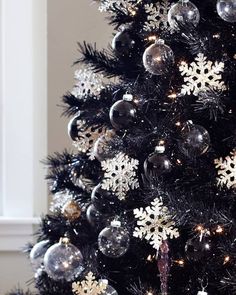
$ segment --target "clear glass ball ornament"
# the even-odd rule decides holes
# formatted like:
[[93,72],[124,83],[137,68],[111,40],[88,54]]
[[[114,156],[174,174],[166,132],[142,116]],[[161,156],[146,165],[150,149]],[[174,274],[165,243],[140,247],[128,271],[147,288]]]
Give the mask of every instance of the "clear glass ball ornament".
[[116,153],[115,149],[112,148],[111,143],[112,139],[116,136],[114,131],[112,130],[108,131],[103,135],[98,138],[94,145],[93,149],[93,153],[97,160],[102,161],[103,161],[109,158],[114,157]]
[[196,5],[191,2],[192,1],[186,0],[181,0],[172,6],[168,13],[168,21],[171,28],[175,30],[179,30],[180,29],[180,25],[192,25],[195,27],[199,24],[200,18],[200,13]]
[[84,269],[82,262],[83,262],[83,257],[79,249],[75,246],[71,244],[67,238],[62,238],[59,243],[55,244],[48,249],[44,257],[44,264],[45,270],[49,277],[50,277],[56,281],[61,280],[71,281],[79,275]]
[[147,159],[145,160],[144,165],[144,171],[146,178],[150,181],[154,182],[162,175],[171,172],[172,168],[172,165],[168,157],[164,154],[165,149],[164,145],[163,147],[157,146],[155,152],[149,155]]
[[168,71],[174,63],[174,55],[173,51],[169,46],[165,45],[165,44],[164,40],[160,39],[146,49],[143,55],[143,63],[146,70],[150,73],[154,75],[163,75],[168,73]]
[[44,256],[48,249],[50,245],[48,240],[44,240],[35,244],[33,248],[31,250],[30,255],[30,259],[33,270],[36,271],[43,265],[44,257]]
[[110,110],[109,117],[110,115],[110,120],[113,127],[118,130],[122,129],[126,129],[132,126],[135,122],[137,117],[137,113],[135,105],[132,102],[132,100],[127,99],[128,95],[124,95],[123,100],[120,100],[113,104],[113,105]]
[[208,151],[209,148],[211,143],[210,136],[207,130],[203,127],[199,125],[195,125],[190,121],[186,123],[184,127],[181,131],[181,139],[179,142],[179,147],[182,153],[187,156],[190,157],[195,157],[200,156],[204,154]]
[[102,279],[98,281],[101,282],[107,285],[107,287],[105,291],[104,290],[104,295],[118,295],[117,291],[112,287],[113,286],[108,285],[108,280]]
[[217,3],[217,11],[219,15],[223,20],[227,22],[232,23],[236,22],[236,0],[218,0]]
[[106,256],[110,258],[118,258],[122,256],[128,251],[130,243],[130,237],[128,231],[124,228],[122,227],[120,222],[118,221],[113,221],[110,226],[107,227],[103,229],[100,233],[98,237],[98,246],[100,251]]

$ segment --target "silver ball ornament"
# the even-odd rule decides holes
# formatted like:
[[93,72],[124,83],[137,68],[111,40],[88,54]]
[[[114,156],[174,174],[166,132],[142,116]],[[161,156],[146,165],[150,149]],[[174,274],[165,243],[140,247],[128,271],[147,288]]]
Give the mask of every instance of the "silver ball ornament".
[[71,244],[67,238],[62,238],[59,243],[55,244],[48,249],[44,257],[44,264],[45,270],[49,277],[56,281],[61,280],[71,281],[79,275],[84,269],[82,262],[83,262],[83,257],[79,249],[75,246]]
[[227,22],[232,23],[236,22],[236,0],[218,0],[217,3],[217,11],[219,15],[223,20]]
[[192,1],[186,0],[181,0],[172,6],[168,13],[168,21],[171,28],[175,30],[179,30],[180,29],[180,25],[192,25],[195,27],[199,24],[200,18],[200,13],[196,5],[191,2]]
[[118,258],[124,255],[128,250],[130,242],[130,239],[129,234],[127,230],[121,226],[121,223],[117,221],[113,221],[110,226],[107,227],[103,229],[100,233],[98,238],[98,242],[99,250],[106,256],[112,258]]
[[164,40],[160,39],[146,49],[143,55],[143,63],[146,70],[150,73],[154,75],[165,75],[174,63],[174,54],[171,48],[165,44]]
[[34,271],[36,272],[42,265],[44,260],[44,256],[48,249],[50,245],[48,240],[44,240],[35,244],[33,248],[31,249],[30,256],[31,265],[32,265]]

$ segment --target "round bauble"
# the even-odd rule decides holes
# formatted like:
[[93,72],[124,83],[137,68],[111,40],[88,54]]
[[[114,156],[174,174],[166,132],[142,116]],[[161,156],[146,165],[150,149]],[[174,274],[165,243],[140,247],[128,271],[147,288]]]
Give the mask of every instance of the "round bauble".
[[174,54],[172,50],[169,46],[165,45],[164,40],[159,39],[158,41],[157,41],[146,49],[143,55],[143,63],[146,70],[150,73],[154,75],[163,75],[168,73],[168,71],[174,63]]
[[70,138],[74,141],[77,141],[78,139],[78,134],[80,126],[79,125],[81,121],[81,119],[80,115],[76,115],[76,116],[72,118],[69,122],[68,127],[68,134]]
[[108,285],[108,280],[103,279],[98,281],[101,282],[107,285],[106,289],[103,294],[106,295],[118,295],[117,291],[112,287],[113,286]]
[[115,203],[116,204],[117,204],[118,200],[116,195],[109,191],[102,189],[102,185],[100,184],[93,189],[91,196],[91,200],[93,205],[102,213],[108,213],[113,211]]
[[164,150],[162,151],[159,150],[159,147],[157,147],[155,152],[149,155],[147,159],[145,160],[144,165],[144,172],[146,177],[149,181],[154,182],[161,176],[172,171],[172,165],[168,157],[164,154]]
[[236,1],[234,0],[218,0],[217,3],[217,11],[219,15],[223,20],[227,22],[232,23],[236,22]]
[[48,249],[44,257],[44,264],[45,270],[49,277],[56,281],[61,280],[71,281],[79,275],[84,269],[82,262],[83,262],[83,257],[79,249],[75,246],[71,244],[67,238],[62,238],[59,243],[55,244]]
[[128,251],[130,243],[130,239],[129,234],[127,230],[121,226],[121,223],[117,221],[113,221],[110,226],[107,227],[102,230],[99,235],[98,240],[98,246],[100,251],[106,256],[110,258],[118,258],[122,256]]
[[181,26],[188,25],[186,26],[191,25],[195,27],[197,26],[200,20],[200,14],[198,9],[195,4],[188,0],[180,0],[180,1],[173,5],[169,11],[168,14],[168,21],[171,28],[175,30],[179,30]]
[[74,221],[80,217],[82,212],[82,211],[78,203],[73,200],[69,200],[71,201],[66,202],[62,209],[62,213],[64,217],[68,219],[70,221]]
[[96,228],[101,228],[107,224],[107,220],[108,222],[109,218],[111,218],[109,214],[100,212],[92,203],[87,209],[86,214],[87,220],[91,226],[92,226]]
[[30,256],[31,265],[32,265],[34,271],[37,271],[43,265],[44,257],[44,256],[50,245],[48,240],[44,240],[35,244],[33,248],[31,249]]
[[113,105],[110,110],[109,117],[110,115],[110,120],[113,127],[118,130],[125,129],[127,129],[133,126],[135,122],[137,117],[137,113],[135,105],[130,101],[123,99],[124,100],[120,100],[113,104]]
[[132,48],[133,50],[135,43],[135,42],[132,38],[129,30],[127,29],[123,29],[122,31],[117,33],[113,39],[112,43],[112,47],[116,54],[119,55],[124,55],[124,56],[129,54]]
[[195,157],[200,156],[206,153],[208,150],[210,146],[211,141],[210,140],[210,136],[207,130],[203,127],[199,125],[196,125],[191,122],[187,122],[184,127],[181,131],[181,138],[179,142],[179,147],[182,153],[187,156],[190,157]]
[[93,153],[97,160],[102,161],[106,160],[106,159],[114,157],[116,153],[116,152],[113,147],[112,149],[111,142],[112,140],[115,136],[115,132],[111,130],[109,131],[107,131],[106,134],[103,135],[98,138],[94,145],[93,152]]
[[212,242],[209,236],[204,236],[201,238],[198,236],[188,240],[185,246],[185,250],[186,256],[188,260],[197,262],[198,261],[209,255],[210,252],[212,248]]

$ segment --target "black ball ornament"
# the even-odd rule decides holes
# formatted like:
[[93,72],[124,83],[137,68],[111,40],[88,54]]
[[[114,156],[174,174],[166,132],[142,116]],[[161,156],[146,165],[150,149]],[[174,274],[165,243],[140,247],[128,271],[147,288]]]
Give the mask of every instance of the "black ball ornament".
[[135,42],[132,38],[128,29],[123,29],[123,30],[117,33],[114,38],[112,42],[112,47],[116,54],[121,55],[127,55],[131,52],[129,51],[134,48]]
[[181,138],[179,142],[179,147],[182,153],[187,156],[190,157],[197,157],[202,155],[206,153],[208,150],[210,146],[211,141],[210,140],[210,136],[207,130],[203,127],[202,126],[193,124],[192,121],[188,121],[185,125],[181,131]]
[[172,165],[168,157],[164,154],[165,148],[164,146],[157,146],[155,152],[151,154],[150,154],[144,163],[144,172],[146,177],[149,181],[153,182],[157,181],[160,176],[167,173],[171,172],[172,168]]
[[110,120],[112,125],[116,130],[127,129],[132,126],[135,122],[137,117],[137,111],[135,106],[132,102],[132,95],[124,95],[123,100],[120,100],[113,104],[113,105],[110,110],[109,117],[110,115]]
[[118,201],[117,196],[112,193],[112,192],[102,189],[102,185],[100,184],[98,184],[93,190],[91,196],[91,200],[93,205],[102,213],[109,213],[113,211],[114,210],[114,206],[116,205]]
[[78,115],[74,116],[69,122],[68,127],[68,134],[70,138],[74,141],[77,141],[78,139],[79,126],[81,121],[81,119],[80,115]]

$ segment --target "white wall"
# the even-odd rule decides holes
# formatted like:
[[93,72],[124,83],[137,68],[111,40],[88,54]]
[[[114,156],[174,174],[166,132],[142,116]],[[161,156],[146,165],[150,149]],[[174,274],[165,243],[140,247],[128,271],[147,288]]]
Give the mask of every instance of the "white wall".
[[[61,151],[66,147],[70,147],[70,142],[67,136],[67,120],[60,117],[61,113],[61,109],[56,106],[60,103],[60,98],[67,90],[71,89],[73,82],[73,74],[74,70],[71,66],[78,56],[77,47],[76,42],[86,40],[97,43],[97,48],[105,47],[111,38],[112,32],[112,28],[108,26],[104,19],[104,15],[98,12],[95,5],[90,5],[91,0],[48,0],[48,149],[49,153],[56,151]],[[18,284],[22,286],[26,286],[26,282],[33,277],[29,263],[23,254],[12,252],[2,252],[0,255],[0,294],[2,295]]]

